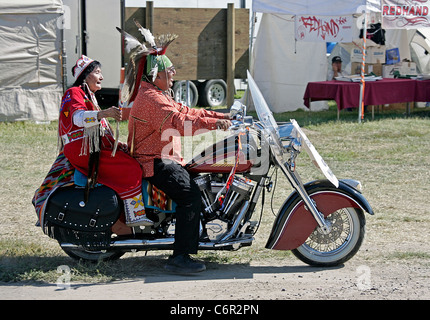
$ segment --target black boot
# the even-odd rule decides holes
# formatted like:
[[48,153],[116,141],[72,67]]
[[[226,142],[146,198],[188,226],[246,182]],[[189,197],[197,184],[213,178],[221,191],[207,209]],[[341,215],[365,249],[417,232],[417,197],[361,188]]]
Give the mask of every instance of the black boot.
[[165,266],[164,265],[165,270],[176,273],[181,274],[188,274],[200,272],[206,270],[205,264],[196,260],[192,258],[187,254],[182,254],[174,257],[169,257],[169,258]]

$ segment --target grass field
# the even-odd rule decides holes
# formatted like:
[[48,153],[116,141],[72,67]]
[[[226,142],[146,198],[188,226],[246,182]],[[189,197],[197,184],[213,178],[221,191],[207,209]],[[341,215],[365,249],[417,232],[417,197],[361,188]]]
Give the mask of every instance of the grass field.
[[[338,178],[355,178],[363,183],[365,195],[375,211],[375,216],[367,216],[367,226],[366,243],[358,255],[363,259],[422,259],[430,263],[429,245],[430,209],[429,186],[430,174],[430,123],[428,108],[414,112],[407,118],[400,112],[386,112],[378,114],[374,121],[368,121],[369,114],[363,123],[358,124],[356,113],[341,112],[341,121],[336,121],[336,111],[332,106],[329,111],[317,112],[300,111],[275,115],[278,121],[287,121],[294,117],[304,129],[312,142]],[[44,178],[57,154],[57,123],[39,125],[29,122],[0,123],[0,281],[30,281],[55,282],[58,276],[57,267],[61,265],[71,266],[74,281],[100,282],[137,276],[145,263],[161,265],[163,259],[169,252],[150,252],[148,257],[143,257],[144,253],[129,253],[117,262],[86,265],[75,262],[62,252],[55,240],[47,238],[36,225],[36,215],[31,202],[32,196]],[[290,253],[268,251],[264,247],[274,219],[270,204],[272,194],[266,196],[263,221],[253,246],[234,252],[203,252],[198,255],[207,261],[218,261],[224,263],[248,263],[252,260],[273,259],[278,260],[290,258]],[[323,177],[309,161],[305,153],[298,158],[297,169],[305,182]],[[273,208],[275,213],[292,189],[279,173],[277,189],[273,195]],[[127,128],[126,123],[121,123],[121,140],[126,142]],[[260,211],[260,204],[255,211],[257,215]]]

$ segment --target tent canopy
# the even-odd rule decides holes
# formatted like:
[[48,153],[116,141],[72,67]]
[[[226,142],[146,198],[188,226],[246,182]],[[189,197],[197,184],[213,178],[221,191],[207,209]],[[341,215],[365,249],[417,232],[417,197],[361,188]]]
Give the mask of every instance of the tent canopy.
[[58,118],[58,110],[62,94],[61,36],[62,32],[61,28],[62,0],[9,0],[0,2],[0,121],[34,120],[39,121],[54,120]]
[[[291,15],[263,14],[252,51],[251,72],[271,110],[276,113],[296,110],[300,108],[305,109],[303,102],[303,95],[308,82],[324,80],[327,72],[326,47],[326,42],[313,42],[295,41],[294,17]],[[328,108],[326,101],[312,103],[312,110],[319,110]]]
[[62,0],[2,0],[0,3],[0,14],[32,14],[55,13],[63,13]]
[[307,14],[316,15],[344,15],[358,13],[365,11],[380,12],[380,0],[332,0],[328,1],[320,0],[253,0],[253,5],[252,7],[254,12],[270,13],[294,15],[303,15]]
[[[304,109],[303,96],[308,82],[325,81],[329,65],[326,55],[326,42],[312,42],[296,41],[294,30],[295,26],[294,15],[340,16],[360,14],[366,12],[381,12],[381,0],[333,0],[329,1],[319,0],[253,0],[253,11],[263,13],[258,32],[253,48],[251,66],[253,75],[272,111],[277,112],[293,111],[299,109]],[[402,58],[411,58],[409,45],[413,35],[404,30],[386,30],[386,40],[387,47],[400,47]],[[311,110],[319,110],[327,108],[327,102],[314,102]],[[354,35],[358,32],[361,24],[354,23]]]

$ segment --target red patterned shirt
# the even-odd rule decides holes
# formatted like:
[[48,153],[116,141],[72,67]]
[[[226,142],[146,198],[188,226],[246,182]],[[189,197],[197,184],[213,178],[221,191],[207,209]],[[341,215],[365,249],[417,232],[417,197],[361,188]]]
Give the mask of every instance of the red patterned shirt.
[[199,134],[196,131],[203,129],[215,130],[217,119],[224,119],[224,114],[203,109],[193,109],[178,103],[158,89],[153,85],[143,81],[134,102],[130,113],[128,129],[129,129],[128,144],[130,152],[135,159],[140,163],[143,169],[143,177],[149,177],[153,176],[153,165],[154,159],[170,159],[185,164],[181,154],[181,136]]

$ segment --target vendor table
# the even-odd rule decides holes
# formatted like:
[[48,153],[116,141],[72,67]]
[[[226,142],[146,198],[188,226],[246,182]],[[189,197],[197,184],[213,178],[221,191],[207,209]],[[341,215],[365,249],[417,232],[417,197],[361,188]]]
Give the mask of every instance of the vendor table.
[[[408,102],[407,111],[409,114],[409,102],[425,102],[430,101],[430,80],[393,79],[389,78],[385,78],[377,81],[369,81],[365,83],[364,100],[364,105],[381,105],[386,104]],[[309,109],[311,105],[311,101],[330,100],[335,100],[337,104],[339,118],[339,111],[345,108],[357,108],[359,104],[360,90],[360,83],[354,82],[348,82],[332,80],[332,81],[309,82],[306,88],[304,96],[304,103]]]

